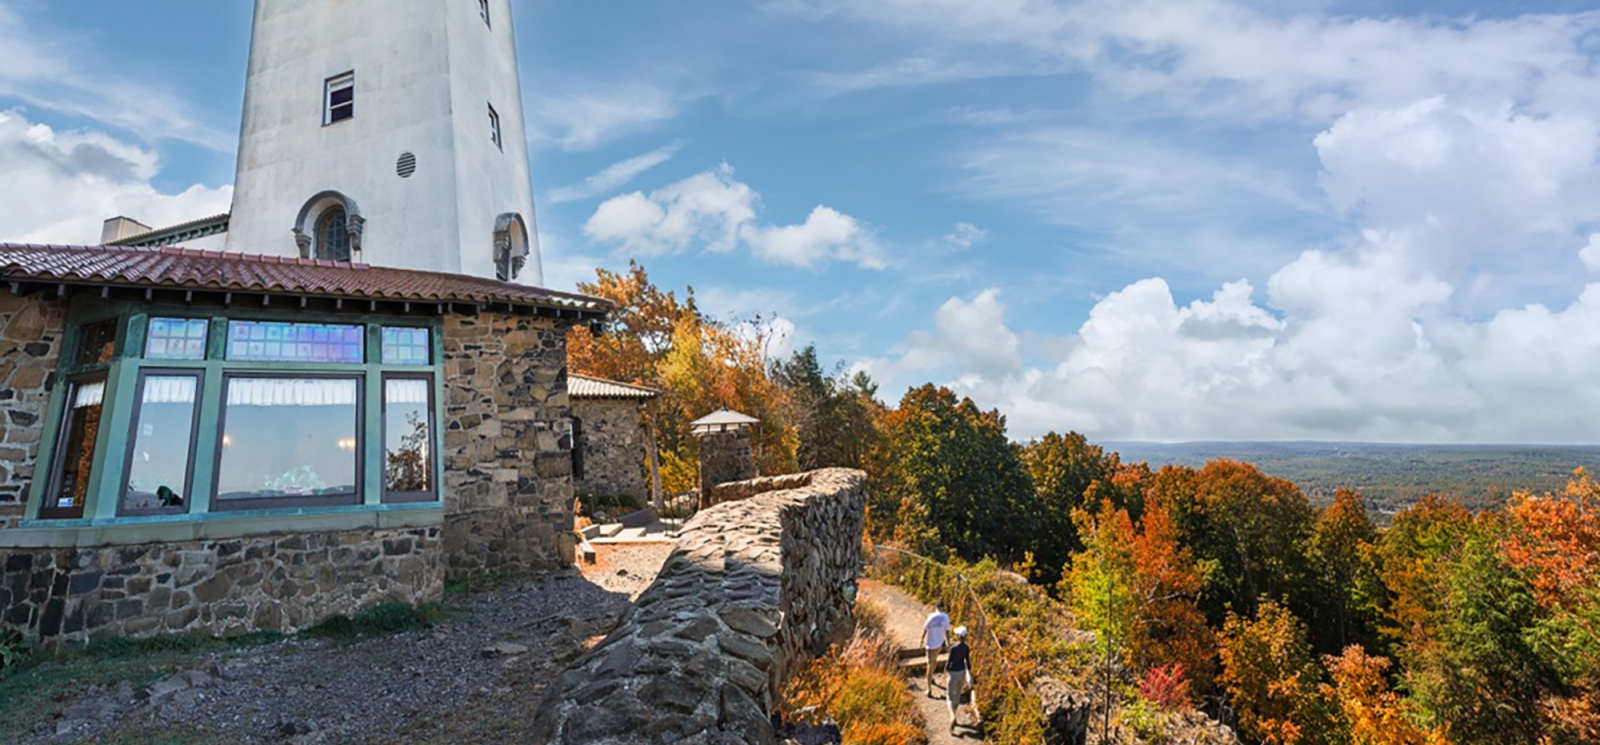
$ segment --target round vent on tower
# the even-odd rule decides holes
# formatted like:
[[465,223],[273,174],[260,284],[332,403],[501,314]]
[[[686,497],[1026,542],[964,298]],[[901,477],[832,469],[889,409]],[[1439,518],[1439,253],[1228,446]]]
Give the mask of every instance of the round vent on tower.
[[409,178],[415,173],[417,166],[416,157],[413,153],[405,152],[400,155],[396,164],[396,172],[402,178]]

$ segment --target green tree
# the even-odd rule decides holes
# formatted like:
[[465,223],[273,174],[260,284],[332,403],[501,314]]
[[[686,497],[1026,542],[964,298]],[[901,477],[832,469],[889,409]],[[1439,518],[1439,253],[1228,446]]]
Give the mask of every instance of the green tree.
[[1032,546],[1038,512],[1032,484],[1016,447],[1006,438],[1004,417],[997,411],[981,411],[969,398],[958,399],[950,390],[929,384],[906,392],[897,409],[884,417],[884,449],[873,459],[878,474],[872,518],[878,523],[875,532],[881,535],[898,531],[904,537],[914,537],[923,548],[942,546],[969,560],[990,556],[1019,561]]
[[851,377],[837,371],[832,377],[824,373],[814,345],[809,345],[787,358],[773,363],[770,376],[788,392],[787,418],[796,431],[798,442],[797,454],[800,470],[809,470],[828,467],[864,468],[868,455],[879,439],[875,416],[881,407],[875,400],[876,386],[864,372]]
[[1314,647],[1321,653],[1331,655],[1355,643],[1369,649],[1376,648],[1379,642],[1378,629],[1384,592],[1374,555],[1378,534],[1360,493],[1338,488],[1333,504],[1320,511],[1312,531],[1310,549],[1310,560],[1319,588],[1310,605],[1315,610],[1311,620]]
[[1115,469],[1116,455],[1107,456],[1100,447],[1091,445],[1083,435],[1073,432],[1063,435],[1052,432],[1022,448],[1022,458],[1033,482],[1039,505],[1039,522],[1036,545],[1033,550],[1038,582],[1051,586],[1058,581],[1070,556],[1085,546],[1074,523],[1075,512],[1088,506],[1085,496],[1096,482],[1109,478]]

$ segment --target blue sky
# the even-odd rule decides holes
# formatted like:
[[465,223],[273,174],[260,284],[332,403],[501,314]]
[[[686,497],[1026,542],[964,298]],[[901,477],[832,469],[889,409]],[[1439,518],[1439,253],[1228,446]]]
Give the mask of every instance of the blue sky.
[[[937,381],[1007,413],[1015,437],[1073,428],[1100,439],[1337,439],[1452,442],[1600,442],[1600,12],[1581,2],[1454,3],[984,0],[703,0],[679,3],[516,0],[515,9],[547,284],[563,288],[636,255],[664,287],[694,286],[706,309],[733,318],[760,314],[793,345],[815,342],[824,359],[871,372],[892,401],[910,384]],[[0,188],[0,238],[88,243],[110,213],[166,223],[227,209],[247,47],[250,3],[0,0],[0,162],[12,176]]]

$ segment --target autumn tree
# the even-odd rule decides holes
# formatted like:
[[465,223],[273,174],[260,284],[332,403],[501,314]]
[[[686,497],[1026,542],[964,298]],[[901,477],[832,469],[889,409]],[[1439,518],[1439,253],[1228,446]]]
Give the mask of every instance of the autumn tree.
[[728,324],[705,317],[697,308],[692,288],[686,288],[681,297],[675,291],[664,291],[651,282],[643,266],[631,261],[627,273],[597,269],[596,281],[579,283],[578,291],[613,302],[604,331],[583,327],[572,328],[567,337],[568,364],[571,372],[655,387],[662,392],[651,413],[662,457],[663,483],[671,491],[687,490],[695,485],[697,446],[689,431],[689,422],[720,408],[731,408],[761,420],[752,434],[758,469],[767,474],[795,471],[795,434],[788,425],[786,391],[767,375],[768,340],[761,323]]
[[1307,602],[1313,614],[1309,620],[1314,631],[1313,645],[1321,650],[1340,650],[1357,643],[1372,649],[1379,641],[1377,631],[1384,599],[1384,591],[1374,555],[1378,534],[1360,493],[1338,488],[1332,504],[1321,510],[1312,529],[1309,556],[1317,586],[1315,596]]
[[1309,570],[1305,556],[1316,513],[1299,489],[1289,481],[1265,475],[1252,465],[1220,458],[1191,475],[1181,470],[1162,470],[1153,477],[1148,500],[1165,502],[1184,538],[1201,561],[1211,567],[1203,606],[1213,623],[1218,623],[1229,612],[1252,617],[1258,599],[1264,596],[1288,602],[1302,616],[1308,598]]
[[1423,730],[1413,723],[1413,715],[1406,700],[1390,688],[1388,676],[1392,662],[1389,658],[1370,655],[1359,645],[1351,645],[1340,655],[1323,657],[1332,682],[1322,684],[1321,692],[1341,722],[1341,728],[1355,745],[1430,745],[1443,742],[1442,732]]
[[1283,604],[1265,598],[1258,606],[1256,618],[1252,619],[1230,612],[1224,624],[1220,639],[1221,672],[1219,678],[1238,716],[1239,729],[1245,736],[1269,745],[1317,744],[1339,742],[1337,723],[1319,693],[1320,668],[1314,663],[1303,625]]

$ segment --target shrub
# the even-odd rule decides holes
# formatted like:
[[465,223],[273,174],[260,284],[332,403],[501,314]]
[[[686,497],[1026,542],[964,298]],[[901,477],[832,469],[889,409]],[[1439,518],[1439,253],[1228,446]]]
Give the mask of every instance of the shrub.
[[1146,672],[1139,685],[1140,696],[1164,711],[1173,711],[1190,708],[1193,704],[1189,681],[1186,676],[1186,672],[1182,664],[1175,663],[1170,665],[1153,667]]

